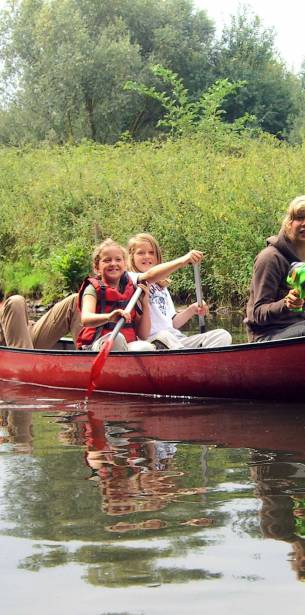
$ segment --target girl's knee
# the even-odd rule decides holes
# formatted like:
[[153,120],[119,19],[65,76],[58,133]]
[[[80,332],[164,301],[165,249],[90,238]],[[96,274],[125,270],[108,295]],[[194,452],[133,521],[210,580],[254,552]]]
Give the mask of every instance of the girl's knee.
[[26,302],[23,296],[19,295],[12,295],[5,300],[4,305],[4,309],[6,309],[18,311],[26,310]]
[[233,344],[232,343],[232,337],[230,333],[226,330],[222,329],[220,330],[221,338],[221,345],[225,346]]
[[151,343],[147,341],[141,340],[136,340],[138,341],[130,342],[128,345],[128,350],[131,351],[141,351],[145,352],[150,351],[154,351],[156,350],[155,346]]

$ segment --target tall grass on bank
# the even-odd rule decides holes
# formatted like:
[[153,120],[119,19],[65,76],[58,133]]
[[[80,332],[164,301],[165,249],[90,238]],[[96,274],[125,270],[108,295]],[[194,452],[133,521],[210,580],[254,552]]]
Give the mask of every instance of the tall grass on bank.
[[[241,306],[247,296],[254,255],[264,246],[266,236],[278,232],[280,221],[289,201],[295,196],[305,192],[304,156],[305,146],[293,147],[265,136],[256,140],[237,138],[216,147],[198,135],[162,143],[119,143],[115,147],[85,143],[75,146],[14,149],[0,148],[0,210],[1,216],[0,239],[1,279],[6,292],[21,292],[30,295],[42,295],[45,300],[54,300],[75,289],[90,267],[90,257],[94,243],[110,235],[124,244],[130,235],[140,231],[149,231],[158,237],[166,259],[182,254],[194,247],[202,249],[205,255],[202,270],[204,294],[211,303],[218,306]],[[182,300],[193,294],[194,282],[191,267],[172,275],[172,292]]]

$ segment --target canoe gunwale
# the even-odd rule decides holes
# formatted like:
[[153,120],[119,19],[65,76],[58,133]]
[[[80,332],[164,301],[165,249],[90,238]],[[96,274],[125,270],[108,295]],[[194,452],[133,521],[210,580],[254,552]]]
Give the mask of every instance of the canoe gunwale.
[[[222,353],[229,353],[238,351],[259,350],[266,348],[305,344],[305,336],[298,337],[267,341],[257,342],[238,343],[223,347],[191,349],[179,349],[173,350],[166,349],[151,351],[139,351],[115,352],[109,353],[113,356],[123,357],[130,356],[138,357],[153,356],[171,356],[182,355],[189,356],[190,354],[195,355]],[[10,346],[4,346],[0,345],[0,352],[4,351],[16,353],[51,355],[80,356],[95,356],[99,353],[95,351],[80,350],[74,349],[70,350],[62,349],[34,349],[18,348]]]

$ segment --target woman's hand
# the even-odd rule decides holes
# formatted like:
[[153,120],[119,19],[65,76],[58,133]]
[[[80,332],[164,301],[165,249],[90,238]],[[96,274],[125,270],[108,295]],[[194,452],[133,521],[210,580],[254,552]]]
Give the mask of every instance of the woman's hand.
[[295,289],[291,289],[284,299],[285,306],[290,310],[298,310],[304,306],[304,300],[300,298],[297,290]]

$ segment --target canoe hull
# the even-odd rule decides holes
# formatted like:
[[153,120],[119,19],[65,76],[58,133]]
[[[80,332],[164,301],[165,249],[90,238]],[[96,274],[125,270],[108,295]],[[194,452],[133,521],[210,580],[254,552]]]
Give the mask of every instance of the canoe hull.
[[[115,353],[109,356],[97,384],[96,390],[130,394],[211,398],[305,400],[305,338],[297,338],[257,344],[242,344],[220,349],[185,351],[160,351],[145,353],[132,352],[128,353]],[[58,350],[28,350],[0,347],[0,379],[58,388],[86,390],[88,385],[90,370],[96,353]]]

